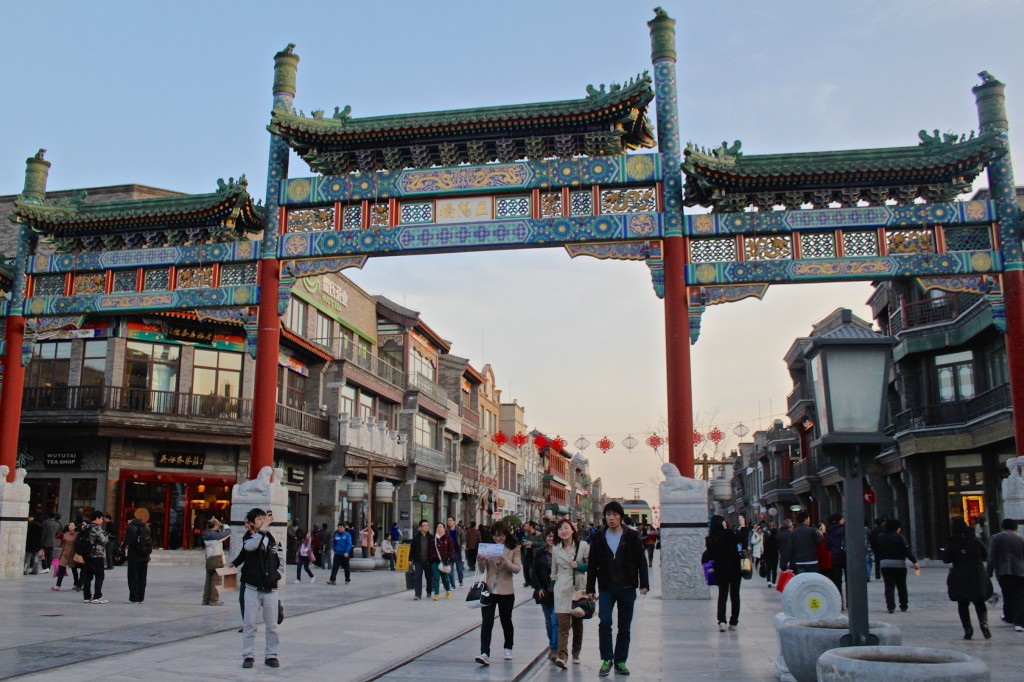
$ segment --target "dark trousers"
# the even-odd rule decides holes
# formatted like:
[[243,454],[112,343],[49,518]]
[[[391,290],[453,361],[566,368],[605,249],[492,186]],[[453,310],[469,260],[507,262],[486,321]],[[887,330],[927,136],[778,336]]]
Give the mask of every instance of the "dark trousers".
[[902,611],[908,609],[908,596],[906,583],[907,575],[907,568],[888,568],[882,567],[881,572],[882,578],[884,582],[884,591],[887,610],[891,612],[895,610],[895,606],[894,591],[898,592],[899,598],[899,604]]
[[335,553],[333,559],[332,570],[330,580],[330,582],[335,582],[338,574],[339,568],[343,568],[346,583],[350,581],[350,573],[349,558],[338,553]]
[[98,599],[102,598],[102,590],[105,574],[105,557],[86,557],[81,579],[81,585],[83,589],[83,596],[84,600]]
[[1024,577],[1013,575],[1003,575],[997,577],[1003,596],[1003,613],[1005,622],[1024,627]]
[[422,587],[425,581],[427,587],[427,594],[428,598],[432,594],[433,574],[431,564],[416,563],[412,565],[414,570],[414,592],[416,597],[422,597]]
[[534,553],[533,548],[529,548],[522,551],[522,560],[523,568],[522,573],[524,577],[524,586],[532,586],[533,582],[532,569]]
[[[63,580],[68,574],[68,568],[63,566],[58,566],[56,587],[61,587]],[[80,581],[80,574],[78,566],[72,565],[71,570],[73,575],[74,587],[79,587]]]
[[[630,640],[630,630],[636,596],[636,589],[632,587],[622,587],[620,588],[601,588],[599,595],[599,637],[600,653],[602,661],[611,660],[617,663],[624,662],[628,659]],[[612,628],[612,611],[618,607],[617,632],[613,649]]]
[[481,607],[482,618],[481,635],[481,653],[490,655],[490,648],[492,632],[495,618],[495,610],[497,607],[504,637],[504,648],[512,650],[514,643],[514,629],[512,619],[512,612],[515,600],[515,595],[496,595],[492,594],[489,600],[489,604]]
[[144,601],[147,581],[148,569],[148,562],[141,562],[129,561],[127,564],[127,578],[129,590],[129,601],[134,602],[140,603]]
[[795,575],[806,573],[818,573],[819,570],[817,562],[813,563],[801,564],[791,564],[793,570]]
[[651,543],[645,543],[645,550],[647,555],[649,567],[653,567],[653,562],[655,547],[655,545]]
[[718,588],[718,602],[717,615],[719,623],[726,623],[726,603],[728,599],[731,603],[729,624],[734,625],[738,624],[740,609],[740,590],[741,576],[738,575],[733,578],[724,584],[719,583]]
[[310,556],[299,556],[297,557],[296,572],[296,580],[301,580],[302,570],[304,569],[309,577],[313,579],[314,575],[310,569]]
[[770,584],[774,584],[777,582],[778,572],[778,556],[771,556],[769,557],[763,557],[762,560],[765,566],[765,573],[766,581]]
[[[971,602],[962,600],[957,601],[958,609],[958,614],[962,625],[965,630],[971,627],[970,608]],[[987,626],[987,608],[984,600],[973,602],[978,620],[980,626]]]
[[466,549],[466,559],[467,565],[469,570],[475,570],[478,549]]

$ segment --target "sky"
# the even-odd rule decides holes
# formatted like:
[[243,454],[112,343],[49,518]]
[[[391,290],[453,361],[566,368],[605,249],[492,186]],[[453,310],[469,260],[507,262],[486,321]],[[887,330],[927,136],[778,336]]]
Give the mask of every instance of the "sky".
[[[354,117],[583,98],[587,84],[622,82],[651,67],[648,27],[654,3],[595,0],[572,2],[520,0],[513,2],[244,3],[28,2],[6,4],[0,35],[7,55],[0,69],[8,93],[0,107],[0,195],[21,191],[25,159],[42,146],[48,150],[50,190],[136,182],[195,194],[215,190],[218,177],[246,175],[252,195],[264,198],[274,54],[291,42],[300,58],[295,106],[305,111],[351,105]],[[1008,0],[827,3],[816,0],[676,1],[660,3],[676,21],[681,138],[707,147],[740,138],[747,154],[917,145],[919,129],[965,132],[978,128],[972,88],[983,69],[1005,82],[1017,177],[1024,151],[1014,137],[1024,113],[1024,68],[1019,39],[1024,3]],[[655,497],[660,457],[643,443],[651,433],[666,434],[664,306],[654,293],[647,267],[641,263],[572,259],[561,249],[371,259],[363,270],[344,273],[362,288],[409,306],[478,368],[490,362],[505,401],[518,400],[531,428],[592,443],[583,453],[610,495]],[[726,435],[719,452],[735,448],[739,423],[753,431],[785,417],[786,396],[792,389],[783,359],[789,346],[836,307],[847,306],[866,319],[870,284],[771,286],[764,298],[708,308],[699,340],[691,349],[695,424],[705,433],[718,426]],[[292,157],[290,177],[313,175],[302,161]],[[604,454],[595,445],[603,435],[617,444]],[[630,433],[642,444],[630,452],[621,443]]]

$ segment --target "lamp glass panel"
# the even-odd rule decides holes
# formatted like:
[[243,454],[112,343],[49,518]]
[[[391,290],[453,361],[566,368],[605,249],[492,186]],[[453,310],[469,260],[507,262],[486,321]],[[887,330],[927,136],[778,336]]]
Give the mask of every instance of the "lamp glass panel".
[[873,433],[879,431],[888,348],[881,350],[859,350],[829,349],[827,361],[832,419],[831,427],[835,432],[862,433]]
[[823,377],[822,364],[823,358],[820,353],[812,358],[810,365],[812,382],[816,407],[818,413],[819,431],[822,436],[828,435],[830,428],[830,421],[827,414],[828,404],[826,401],[825,389]]

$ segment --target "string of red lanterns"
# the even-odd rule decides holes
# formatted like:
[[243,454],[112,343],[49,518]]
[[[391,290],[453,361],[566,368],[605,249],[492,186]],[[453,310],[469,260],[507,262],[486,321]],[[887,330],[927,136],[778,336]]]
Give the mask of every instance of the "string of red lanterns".
[[[500,430],[490,436],[492,442],[499,446],[510,443],[517,448],[522,448],[530,440],[525,433],[516,433],[510,437]],[[706,440],[715,444],[716,448],[725,438],[726,434],[717,427],[713,427],[706,435],[695,429],[693,433],[693,447],[697,447]],[[563,451],[569,442],[560,436],[551,439],[539,434],[532,439],[533,444],[538,450],[550,446]],[[657,450],[668,443],[668,439],[654,432],[646,438],[645,442],[650,448]],[[597,441],[596,446],[602,453],[606,453],[615,447],[615,443],[605,435]],[[638,440],[630,434],[621,443],[630,453],[639,444]],[[581,435],[574,444],[578,450],[583,451],[591,444],[586,438]]]

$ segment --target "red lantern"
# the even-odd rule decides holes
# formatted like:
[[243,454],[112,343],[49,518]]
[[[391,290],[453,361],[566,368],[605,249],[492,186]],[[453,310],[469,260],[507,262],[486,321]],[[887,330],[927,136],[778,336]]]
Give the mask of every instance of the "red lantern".
[[653,449],[657,450],[662,446],[664,442],[662,438],[657,434],[652,434],[646,441],[647,445]]
[[696,447],[703,442],[704,438],[702,434],[696,430],[694,430],[693,435],[693,446]]
[[533,443],[538,450],[548,446],[549,442],[543,435],[538,435],[533,439]]
[[597,447],[603,452],[607,453],[606,452],[614,447],[614,443],[606,437],[602,437],[597,443]]
[[559,436],[556,436],[552,443],[556,450],[563,451],[566,445],[567,445],[567,441]]
[[491,436],[492,441],[499,446],[503,445],[508,442],[508,436],[500,430]]
[[708,435],[708,439],[717,445],[719,443],[724,439],[724,433],[716,427],[711,430]]
[[512,444],[517,448],[521,448],[527,443],[528,439],[526,435],[522,433],[516,433],[511,439]]

